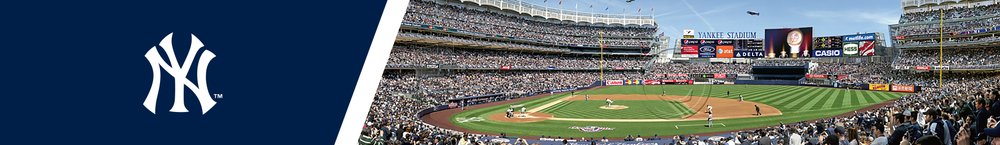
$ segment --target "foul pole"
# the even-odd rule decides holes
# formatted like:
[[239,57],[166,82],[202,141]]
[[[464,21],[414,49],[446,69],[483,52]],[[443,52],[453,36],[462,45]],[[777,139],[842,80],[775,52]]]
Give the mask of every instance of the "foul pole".
[[940,30],[939,28],[940,34],[940,38],[939,45],[940,43],[939,58],[939,69],[938,67],[939,75],[939,87],[942,87],[943,85],[943,42],[944,44],[943,37],[943,17],[944,17],[943,13],[943,9],[941,9],[940,12],[941,15],[940,20]]
[[600,38],[599,37],[600,53],[600,73],[600,80],[602,81],[606,81],[603,78],[604,59],[603,58],[603,46],[604,48],[603,41],[603,31],[601,31],[599,32]]

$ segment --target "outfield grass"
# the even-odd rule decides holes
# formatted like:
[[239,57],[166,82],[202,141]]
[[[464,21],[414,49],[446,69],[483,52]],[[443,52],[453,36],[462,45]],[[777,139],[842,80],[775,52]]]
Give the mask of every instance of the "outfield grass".
[[609,109],[601,109],[598,107],[607,105],[606,100],[592,100],[586,101],[581,100],[577,101],[564,101],[539,111],[539,112],[551,114],[560,118],[581,118],[604,119],[676,119],[688,115],[696,113],[680,102],[675,101],[653,100],[615,100],[613,105],[623,105],[630,108],[613,110]]
[[[725,127],[718,125],[711,128],[703,127],[708,121],[640,122],[588,122],[547,120],[538,122],[522,123],[500,122],[487,119],[480,122],[473,122],[457,123],[453,118],[460,117],[486,117],[491,114],[502,113],[506,110],[505,106],[496,106],[462,112],[452,116],[452,123],[467,129],[493,133],[506,133],[510,136],[529,136],[596,137],[624,137],[628,135],[638,135],[649,136],[656,134],[661,136],[726,131],[775,125],[782,121],[788,123],[822,118],[841,114],[905,95],[905,93],[863,91],[853,90],[849,92],[842,89],[790,86],[752,85],[746,88],[742,85],[665,85],[661,86],[611,86],[607,88],[582,92],[576,92],[576,95],[617,94],[641,94],[660,95],[664,89],[668,95],[687,96],[685,95],[737,99],[742,94],[746,100],[770,105],[782,111],[784,115],[729,119],[716,119],[714,123],[724,123]],[[547,97],[523,101],[511,104],[523,104],[530,109],[567,97],[569,93],[557,95],[553,98]],[[577,117],[584,118],[610,118],[597,115],[586,115],[587,111],[574,109],[568,111],[577,113],[566,113],[561,115],[556,112],[566,110],[544,110],[553,112],[556,117],[563,118]],[[568,128],[574,126],[582,127],[591,126],[610,127],[615,129],[596,132],[584,132]],[[627,119],[624,114],[616,117]],[[730,91],[733,95],[727,96],[726,91]],[[627,100],[616,100],[616,104]],[[633,112],[641,112],[646,109],[640,110]]]

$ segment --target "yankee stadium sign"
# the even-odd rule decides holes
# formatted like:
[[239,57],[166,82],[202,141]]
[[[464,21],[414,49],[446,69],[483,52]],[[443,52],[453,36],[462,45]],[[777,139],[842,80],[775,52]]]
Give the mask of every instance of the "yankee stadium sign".
[[756,32],[698,32],[700,38],[749,38],[756,38]]

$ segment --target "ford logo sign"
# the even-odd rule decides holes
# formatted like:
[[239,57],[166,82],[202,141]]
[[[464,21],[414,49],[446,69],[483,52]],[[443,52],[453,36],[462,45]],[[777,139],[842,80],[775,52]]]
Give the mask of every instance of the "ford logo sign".
[[713,46],[702,46],[698,49],[702,52],[715,52],[716,48]]

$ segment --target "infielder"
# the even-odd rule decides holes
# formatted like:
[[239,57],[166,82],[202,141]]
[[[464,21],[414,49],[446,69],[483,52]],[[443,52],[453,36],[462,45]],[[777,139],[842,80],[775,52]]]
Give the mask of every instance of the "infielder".
[[708,113],[711,114],[712,114],[712,106],[707,106],[708,110]]
[[757,115],[761,115],[760,111],[759,106],[755,105],[756,110],[757,114]]
[[738,96],[740,97],[740,101],[742,102],[744,100],[742,95]]
[[525,117],[524,114],[524,109],[526,108],[522,107],[521,108],[521,117]]
[[707,126],[712,127],[712,115],[713,114],[709,113],[708,118],[709,125]]
[[589,100],[589,95],[585,95],[585,100]]
[[613,103],[613,101],[607,98],[606,97],[606,101],[609,105],[608,104],[609,109],[611,107],[611,103]]
[[665,90],[664,90],[661,96],[665,96]]

